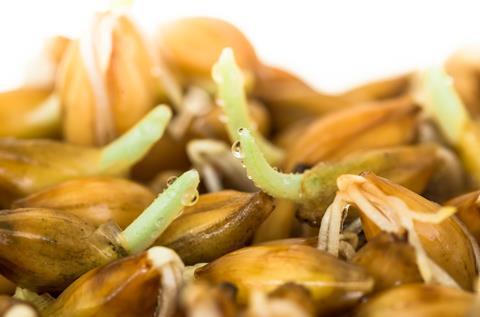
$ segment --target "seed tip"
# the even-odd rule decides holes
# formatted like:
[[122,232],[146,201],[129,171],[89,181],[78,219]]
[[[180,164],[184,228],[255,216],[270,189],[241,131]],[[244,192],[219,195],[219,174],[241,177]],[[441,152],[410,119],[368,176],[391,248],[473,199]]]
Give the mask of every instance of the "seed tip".
[[164,104],[159,104],[161,105],[158,105],[154,108],[151,110],[151,114],[155,116],[164,117],[164,116],[170,119],[172,115],[172,111],[171,111],[170,107]]
[[189,170],[183,174],[185,178],[186,177],[191,178],[196,181],[199,181],[199,176],[200,178],[198,171],[195,169],[191,169]]

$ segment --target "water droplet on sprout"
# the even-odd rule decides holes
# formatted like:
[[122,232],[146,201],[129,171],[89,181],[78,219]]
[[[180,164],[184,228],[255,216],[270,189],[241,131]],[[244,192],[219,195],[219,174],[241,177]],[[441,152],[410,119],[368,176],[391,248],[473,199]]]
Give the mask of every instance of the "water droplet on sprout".
[[240,135],[244,135],[246,133],[247,129],[243,128],[239,128],[237,131],[238,134]]
[[240,141],[237,140],[232,144],[231,151],[234,157],[238,159],[243,159],[243,154],[241,149],[241,145]]
[[171,186],[177,179],[179,177],[175,176],[172,176],[168,178],[166,184],[168,185],[166,186]]
[[193,191],[187,192],[183,195],[181,201],[182,205],[187,206],[192,206],[197,202],[199,198],[199,194],[197,190],[195,188]]

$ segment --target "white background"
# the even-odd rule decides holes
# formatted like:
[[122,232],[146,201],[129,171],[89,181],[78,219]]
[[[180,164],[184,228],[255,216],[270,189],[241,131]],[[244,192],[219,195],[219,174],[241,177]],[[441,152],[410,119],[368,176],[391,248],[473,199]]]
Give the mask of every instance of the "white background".
[[[188,1],[136,0],[132,9],[137,21],[148,31],[153,31],[158,24],[183,16],[202,15],[221,17],[232,22],[243,30],[254,44],[260,57],[266,62],[286,68],[299,74],[313,85],[325,91],[339,91],[368,80],[400,73],[411,69],[441,63],[454,49],[467,45],[480,43],[480,2],[459,0],[453,1],[377,1],[373,0],[353,1],[325,1],[303,0],[290,1],[210,0],[205,1],[195,0]],[[11,87],[21,82],[24,68],[40,46],[45,37],[58,33],[73,36],[80,34],[93,12],[101,7],[99,0],[17,0],[13,1],[1,0],[0,5],[0,89]]]

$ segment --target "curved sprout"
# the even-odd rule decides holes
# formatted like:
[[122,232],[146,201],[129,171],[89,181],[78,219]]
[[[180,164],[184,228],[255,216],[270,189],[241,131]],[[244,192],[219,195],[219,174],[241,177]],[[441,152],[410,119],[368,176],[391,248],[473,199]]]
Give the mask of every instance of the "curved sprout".
[[467,123],[471,120],[460,98],[452,85],[452,81],[442,68],[432,68],[425,71],[422,75],[421,84],[425,107],[426,111],[438,122],[439,126],[449,141],[455,144],[459,143]]
[[218,60],[212,69],[212,76],[217,86],[218,91],[219,105],[222,106],[227,118],[227,127],[231,141],[234,142],[238,140],[237,130],[241,128],[246,128],[250,130],[258,141],[258,143],[268,162],[275,165],[279,163],[283,158],[284,154],[282,150],[269,143],[261,134],[257,132],[248,113],[247,100],[244,88],[244,79],[242,73],[235,60],[233,52],[231,48],[225,48],[222,52]]
[[140,121],[132,128],[124,134],[101,150],[100,161],[100,170],[112,173],[121,173],[126,171],[134,164],[141,159],[162,136],[169,121],[172,115],[171,111],[166,105],[161,105],[152,110]]
[[186,172],[176,179],[174,183],[171,185],[153,201],[148,208],[122,232],[125,243],[124,247],[131,253],[137,253],[149,247],[181,212],[184,206],[195,200],[198,196],[197,187],[199,183],[199,173],[195,170],[191,170]]
[[243,161],[249,175],[257,186],[267,193],[277,198],[284,198],[299,201],[301,198],[301,186],[303,175],[301,174],[287,174],[279,172],[270,166],[256,142],[251,132],[247,129],[242,128],[238,132]]

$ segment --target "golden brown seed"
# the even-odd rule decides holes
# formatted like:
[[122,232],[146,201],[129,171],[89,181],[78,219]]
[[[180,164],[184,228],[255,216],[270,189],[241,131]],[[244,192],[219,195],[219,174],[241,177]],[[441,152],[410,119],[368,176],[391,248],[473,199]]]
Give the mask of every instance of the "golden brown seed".
[[414,284],[407,284],[387,290],[367,300],[367,302],[359,306],[354,313],[354,317],[401,317],[405,316],[414,317],[435,317],[439,316],[446,317],[454,317],[465,316],[473,303],[474,296],[470,293],[457,289],[436,285]]
[[123,316],[127,317],[150,316],[171,316],[175,308],[177,296],[181,282],[181,272],[183,265],[177,255],[172,251],[165,248],[156,247],[149,250],[114,262],[86,273],[68,287],[44,313],[45,316],[56,317],[90,317],[97,316],[106,317]]
[[121,246],[119,240],[119,229],[111,225],[105,226],[98,229],[94,226],[71,214],[49,209],[33,208],[0,211],[0,273],[21,287],[40,292],[53,292],[62,290],[80,275],[89,270],[126,255],[126,251]]
[[196,17],[191,17],[177,20],[162,27],[159,31],[157,38],[157,45],[158,51],[167,64],[173,69],[183,85],[196,84],[213,91],[213,83],[211,80],[211,69],[225,47],[230,47],[234,50],[237,61],[241,68],[252,73],[257,66],[258,62],[254,49],[245,36],[233,25],[225,21],[216,18]]
[[287,238],[291,236],[294,226],[296,222],[295,213],[297,206],[294,202],[284,199],[275,199],[275,207],[269,216],[260,226],[256,231],[254,239],[254,243],[261,243],[261,242]]
[[[472,289],[474,280],[477,275],[477,263],[475,249],[478,246],[471,244],[475,241],[468,236],[466,230],[455,217],[451,217],[438,224],[418,221],[414,221],[414,228],[418,235],[422,245],[429,257],[442,268],[462,287],[466,289]],[[383,193],[399,198],[410,208],[421,213],[433,213],[439,210],[441,206],[424,198],[417,194],[384,178],[379,177],[370,172],[363,176],[369,181],[376,185]],[[368,240],[379,234],[380,230],[372,221],[361,215],[364,232]]]
[[93,148],[85,148],[47,140],[20,140],[5,138],[0,140],[0,165],[3,167],[0,170],[0,204],[5,207],[9,207],[12,201],[65,180],[91,174],[98,166],[99,155],[98,151]]
[[395,78],[379,81],[362,86],[338,95],[330,95],[317,91],[295,75],[278,68],[262,65],[257,71],[257,80],[254,90],[254,95],[264,102],[272,113],[274,129],[281,131],[291,124],[299,120],[316,116],[346,108],[351,106],[369,101],[398,97],[404,94],[408,88],[410,80],[408,76],[402,76]]
[[480,191],[475,191],[460,196],[452,199],[445,203],[445,205],[457,207],[457,211],[456,215],[462,222],[473,236],[479,244],[480,242],[480,203],[479,201]]
[[415,251],[411,245],[404,238],[393,234],[381,233],[372,239],[352,257],[351,262],[364,268],[375,280],[375,291],[383,290],[403,284],[416,282],[419,283],[423,281],[417,266]]
[[334,96],[325,94],[317,91],[310,86],[295,75],[278,68],[267,66],[261,66],[257,72],[257,80],[254,87],[254,96],[264,103],[268,108],[272,116],[273,128],[277,131],[282,131],[288,126],[301,119],[322,115],[328,112],[340,110],[350,105],[349,99],[338,96]]
[[362,296],[370,292],[373,287],[373,279],[360,268],[351,264],[342,261],[328,254],[311,247],[299,245],[264,245],[245,248],[230,253],[196,270],[195,274],[197,278],[209,280],[214,283],[228,282],[234,284],[239,290],[238,297],[239,301],[245,303],[254,291],[269,292],[286,283],[292,281],[307,288],[311,293],[315,301],[322,312],[330,312],[340,309],[346,309],[357,302]]
[[63,131],[65,139],[72,143],[84,145],[102,145],[107,143],[130,128],[150,110],[157,103],[162,93],[158,80],[154,75],[155,64],[145,42],[140,33],[130,19],[123,15],[118,15],[111,12],[104,12],[96,15],[90,31],[79,40],[71,43],[68,48],[62,61],[57,82],[58,91],[64,108]]
[[156,244],[171,248],[177,252],[186,264],[192,264],[211,261],[229,252],[244,246],[252,237],[256,229],[268,216],[274,208],[273,199],[262,192],[254,193],[245,193],[233,191],[224,191],[202,195],[194,206],[186,207],[182,215],[173,222],[156,242]]
[[372,103],[347,109],[318,119],[311,123],[289,148],[284,166],[287,171],[293,171],[297,165],[302,164],[313,166],[321,161],[332,160],[337,160],[354,151],[391,146],[403,145],[412,142],[416,134],[417,117],[418,109],[409,97],[381,102]]
[[67,181],[35,193],[24,198],[16,201],[12,204],[12,208],[46,208],[58,210],[73,214],[94,225],[99,226],[113,220],[122,230],[128,226],[154,199],[154,194],[148,189],[141,185],[125,179],[110,177],[91,177],[89,178],[83,178]]
[[[212,108],[212,110],[206,114],[198,117],[193,120],[189,132],[189,138],[205,138],[229,141],[230,140],[228,135],[225,123],[226,118],[223,109],[217,106]],[[260,133],[267,135],[270,130],[270,121],[269,114],[264,105],[259,102],[254,100],[249,100],[249,115]]]
[[406,74],[367,83],[359,86],[343,94],[344,97],[356,102],[361,102],[377,100],[384,100],[406,95],[410,89],[412,78],[412,74]]
[[174,169],[178,170],[185,170],[191,167],[185,149],[187,142],[187,138],[183,137],[179,139],[175,139],[167,130],[160,140],[157,141],[143,159],[133,166],[131,172],[132,178],[142,181],[151,181],[160,171]]
[[291,146],[295,145],[296,140],[300,139],[305,132],[311,124],[315,121],[316,117],[310,117],[312,118],[307,118],[296,121],[289,125],[284,129],[278,132],[274,137],[273,142],[279,147],[284,149],[289,150]]

